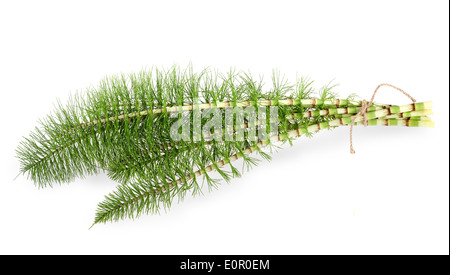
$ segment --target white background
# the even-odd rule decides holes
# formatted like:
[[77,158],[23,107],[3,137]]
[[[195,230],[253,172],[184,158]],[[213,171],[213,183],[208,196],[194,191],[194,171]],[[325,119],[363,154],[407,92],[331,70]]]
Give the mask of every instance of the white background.
[[[0,0],[0,85],[2,108],[0,195],[0,254],[449,254],[449,131],[448,126],[449,76],[449,2],[441,0],[413,1],[166,1],[8,1]],[[177,204],[168,213],[89,228],[94,218],[96,206],[117,185],[104,175],[94,176],[51,189],[38,189],[24,175],[13,180],[20,170],[14,148],[37,124],[37,120],[51,111],[57,97],[64,101],[69,94],[97,84],[105,75],[134,72],[155,65],[167,68],[175,64],[186,66],[190,61],[198,71],[208,66],[224,71],[233,67],[268,77],[275,67],[294,81],[296,75],[312,77],[317,88],[333,80],[340,85],[335,89],[343,98],[353,92],[368,100],[377,84],[385,82],[399,86],[420,101],[433,101],[435,128],[357,127],[354,132],[355,155],[349,154],[348,127],[323,132],[310,139],[302,138],[273,155],[271,163],[266,161],[218,190]],[[394,104],[408,104],[410,100],[393,89],[381,88],[376,101]]]

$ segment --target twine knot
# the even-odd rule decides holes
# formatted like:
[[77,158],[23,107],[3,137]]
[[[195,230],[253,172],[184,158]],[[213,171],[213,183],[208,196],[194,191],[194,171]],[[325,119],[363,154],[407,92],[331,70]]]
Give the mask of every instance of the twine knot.
[[367,112],[368,109],[371,105],[379,88],[383,86],[387,86],[395,89],[401,92],[412,100],[412,102],[416,102],[416,100],[410,95],[401,89],[395,86],[390,84],[383,83],[379,85],[378,85],[373,94],[371,99],[368,104],[365,99],[362,102],[360,111],[353,117],[350,127],[350,153],[355,155],[355,151],[353,147],[352,139],[352,135],[353,127],[358,116],[362,115],[364,120],[364,124],[365,128],[368,125]]

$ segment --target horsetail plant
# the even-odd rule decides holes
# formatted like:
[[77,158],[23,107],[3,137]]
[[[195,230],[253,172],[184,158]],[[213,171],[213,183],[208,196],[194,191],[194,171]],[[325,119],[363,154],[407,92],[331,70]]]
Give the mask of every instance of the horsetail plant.
[[430,102],[416,103],[399,106],[369,102],[355,100],[351,97],[340,99],[331,91],[334,86],[326,85],[315,95],[311,80],[302,78],[291,84],[277,73],[273,74],[271,87],[265,90],[262,78],[256,79],[247,73],[230,71],[224,74],[215,71],[205,70],[195,74],[190,66],[186,71],[174,66],[168,70],[153,69],[133,74],[105,78],[95,89],[88,89],[85,93],[72,96],[66,105],[59,103],[55,111],[40,122],[40,126],[21,142],[16,151],[21,165],[20,172],[28,177],[40,188],[69,182],[77,178],[105,171],[112,180],[119,182],[116,190],[107,196],[98,206],[94,224],[135,217],[169,208],[175,198],[181,199],[188,193],[194,194],[200,193],[205,181],[208,188],[216,188],[219,182],[208,174],[214,170],[226,181],[241,175],[241,171],[232,164],[235,160],[242,159],[245,166],[250,167],[260,161],[251,154],[256,151],[264,159],[271,159],[265,147],[277,146],[303,136],[311,136],[320,130],[351,125],[433,127],[433,121],[427,116],[432,114]]

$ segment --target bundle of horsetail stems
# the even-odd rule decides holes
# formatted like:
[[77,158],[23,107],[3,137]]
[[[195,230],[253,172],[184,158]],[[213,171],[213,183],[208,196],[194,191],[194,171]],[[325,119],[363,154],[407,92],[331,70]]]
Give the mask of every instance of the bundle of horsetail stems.
[[[184,69],[174,67],[166,70],[151,69],[132,74],[107,77],[96,87],[71,96],[66,105],[59,103],[51,114],[39,121],[40,125],[19,143],[16,153],[21,165],[20,174],[25,175],[40,188],[70,182],[77,178],[104,172],[113,180],[118,182],[117,188],[98,204],[93,225],[129,218],[133,219],[145,214],[157,213],[162,209],[168,209],[176,198],[181,200],[188,192],[195,196],[205,185],[215,189],[220,182],[209,174],[214,171],[226,181],[239,176],[244,169],[237,169],[232,163],[240,158],[245,168],[254,165],[261,159],[254,156],[270,159],[270,148],[281,145],[303,136],[311,137],[316,132],[341,126],[386,126],[433,127],[431,102],[414,102],[408,104],[400,106],[373,102],[376,90],[371,101],[357,100],[355,96],[340,99],[332,90],[334,86],[327,85],[315,91],[312,80],[300,78],[294,83],[288,82],[275,71],[267,88],[261,77],[255,78],[248,73],[231,71],[225,73],[209,70],[194,73],[191,67]],[[390,86],[406,94],[400,89],[388,84],[381,84],[377,89],[382,86]]]

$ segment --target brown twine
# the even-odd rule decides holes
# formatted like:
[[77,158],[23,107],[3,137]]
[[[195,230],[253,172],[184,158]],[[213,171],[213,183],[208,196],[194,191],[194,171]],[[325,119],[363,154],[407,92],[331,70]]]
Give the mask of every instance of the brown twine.
[[371,105],[379,88],[383,86],[387,86],[395,89],[401,92],[412,100],[412,102],[416,102],[416,100],[410,95],[403,90],[395,86],[390,84],[383,83],[379,85],[378,85],[373,94],[368,104],[367,105],[366,100],[363,100],[362,103],[360,111],[353,117],[352,122],[350,126],[350,150],[351,154],[352,154],[356,153],[353,147],[352,136],[353,127],[356,119],[359,115],[363,115],[364,119],[364,126],[366,127],[368,124],[367,114],[367,110]]

